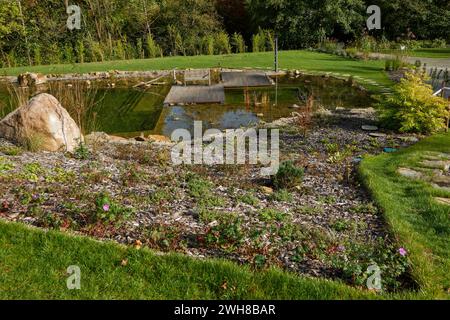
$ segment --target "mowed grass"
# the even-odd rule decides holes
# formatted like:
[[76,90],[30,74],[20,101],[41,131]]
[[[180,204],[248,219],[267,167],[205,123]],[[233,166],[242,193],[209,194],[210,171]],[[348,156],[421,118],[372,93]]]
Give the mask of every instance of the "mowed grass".
[[[96,63],[49,65],[0,69],[0,74],[16,76],[24,72],[31,72],[49,74],[85,73],[116,70],[127,71],[160,70],[195,68],[222,67],[229,68],[254,68],[273,69],[274,63],[274,56],[272,52],[253,53],[207,56],[197,56],[187,57],[181,56],[150,59],[115,61],[100,62]],[[348,59],[333,55],[308,51],[281,51],[279,59],[280,69],[297,69],[314,73],[331,73],[341,76],[355,76],[357,81],[371,89],[380,89],[377,85],[386,86],[392,86],[391,82],[384,71],[384,61],[367,61]]]
[[[230,262],[219,260],[199,260],[176,254],[158,255],[148,250],[122,246],[111,242],[103,243],[83,237],[73,236],[54,231],[47,232],[19,224],[0,221],[0,299],[289,299],[373,299],[378,297],[368,291],[358,290],[337,282],[317,279],[309,279],[286,273],[275,269],[257,272]],[[67,290],[67,266],[76,265],[81,268],[81,290]]]
[[434,189],[427,183],[402,177],[396,173],[399,167],[407,167],[412,168],[418,165],[421,160],[421,155],[426,151],[450,153],[450,134],[441,134],[426,139],[411,147],[394,154],[386,154],[365,159],[362,163],[360,170],[363,181],[372,194],[374,199],[383,210],[386,219],[393,232],[407,248],[413,267],[412,274],[419,283],[420,289],[436,297],[447,299],[450,297],[450,207],[436,203],[433,197],[450,197],[450,193]]
[[450,47],[448,48],[441,48],[421,49],[413,50],[410,54],[410,55],[415,57],[434,58],[443,58],[450,59]]

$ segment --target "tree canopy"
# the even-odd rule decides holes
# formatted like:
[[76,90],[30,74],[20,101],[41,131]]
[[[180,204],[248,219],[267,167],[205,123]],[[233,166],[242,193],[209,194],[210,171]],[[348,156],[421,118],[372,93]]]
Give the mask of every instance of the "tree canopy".
[[[450,43],[450,2],[446,0],[260,0],[84,0],[75,1],[82,9],[82,30],[68,30],[66,26],[67,17],[66,6],[70,4],[68,0],[0,0],[0,48],[1,66],[9,66],[22,64],[65,63],[148,57],[164,55],[188,55],[270,50],[275,32],[279,37],[282,49],[295,49],[313,47],[325,39],[330,38],[343,42],[354,41],[365,35],[391,40],[408,39],[443,39]],[[368,31],[366,27],[367,7],[373,4],[380,5],[382,12],[382,30]]]

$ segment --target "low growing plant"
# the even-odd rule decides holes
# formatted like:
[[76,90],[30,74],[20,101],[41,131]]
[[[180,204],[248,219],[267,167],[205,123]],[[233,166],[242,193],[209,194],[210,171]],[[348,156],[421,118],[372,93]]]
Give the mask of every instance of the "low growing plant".
[[111,200],[108,194],[104,193],[100,193],[97,197],[95,202],[96,206],[96,212],[95,216],[96,220],[101,221],[105,223],[114,223],[121,222],[128,219],[131,215],[133,211],[129,208],[124,207],[118,204]]

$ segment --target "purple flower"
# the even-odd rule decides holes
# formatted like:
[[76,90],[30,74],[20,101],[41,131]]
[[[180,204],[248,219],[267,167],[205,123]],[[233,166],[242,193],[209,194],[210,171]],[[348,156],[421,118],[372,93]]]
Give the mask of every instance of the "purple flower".
[[103,206],[103,210],[106,212],[108,212],[110,209],[110,205],[108,204],[104,204]]
[[338,251],[341,251],[342,252],[346,250],[345,246],[344,245],[340,245],[337,247]]
[[401,256],[406,256],[407,254],[407,250],[402,247],[398,249],[398,251]]

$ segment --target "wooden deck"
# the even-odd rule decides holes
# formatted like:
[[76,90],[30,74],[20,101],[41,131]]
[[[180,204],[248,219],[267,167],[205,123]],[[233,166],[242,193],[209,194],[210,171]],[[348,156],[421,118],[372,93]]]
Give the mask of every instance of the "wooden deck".
[[224,87],[228,88],[245,87],[250,87],[269,86],[273,85],[272,80],[263,72],[222,72],[221,74],[222,80]]
[[221,85],[205,86],[173,86],[171,89],[164,102],[164,105],[187,104],[199,104],[218,103],[223,104],[225,101],[225,97],[224,86],[220,84]]

